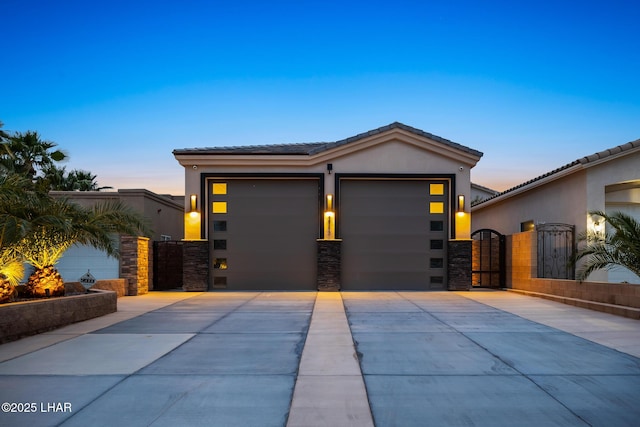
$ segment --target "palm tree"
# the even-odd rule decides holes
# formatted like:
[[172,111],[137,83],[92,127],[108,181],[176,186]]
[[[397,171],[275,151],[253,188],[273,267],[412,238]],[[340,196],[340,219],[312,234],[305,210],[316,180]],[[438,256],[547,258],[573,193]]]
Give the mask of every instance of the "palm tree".
[[[38,203],[39,195],[29,190],[32,185],[30,181],[23,177],[11,173],[11,175],[0,175],[0,303],[12,300],[16,293],[15,287],[24,275],[24,265],[22,256],[16,251],[16,244],[30,231],[33,206]],[[43,218],[44,223],[47,220]]]
[[113,188],[108,186],[104,187],[99,187],[96,180],[97,176],[92,174],[91,172],[76,169],[71,171],[67,176],[66,179],[69,190],[78,191],[99,191]]
[[10,135],[5,131],[1,128],[5,125],[1,120],[0,123],[0,172],[5,172],[7,168],[4,163],[4,159],[12,156],[12,154],[9,148],[9,139]]
[[44,191],[52,190],[57,191],[100,191],[114,188],[109,186],[100,187],[96,181],[97,176],[88,171],[77,169],[73,170],[67,174],[65,166],[59,167],[54,164],[43,168],[43,175],[41,184],[39,188]]
[[35,297],[64,295],[64,282],[55,266],[66,250],[75,244],[87,245],[105,251],[108,255],[118,258],[118,249],[114,242],[114,235],[118,234],[141,235],[150,235],[147,219],[120,201],[107,201],[97,204],[90,208],[84,207],[64,199],[50,198],[39,207],[44,209],[33,223],[31,229],[16,245],[16,250],[35,269],[29,278],[26,287],[27,293]]
[[7,135],[3,144],[4,151],[0,153],[0,163],[5,170],[27,176],[35,181],[39,172],[45,168],[67,158],[66,154],[60,150],[53,150],[58,145],[49,141],[42,140],[38,132],[32,131],[23,132],[17,132],[12,135]]
[[577,271],[577,279],[582,282],[593,272],[600,269],[607,270],[617,266],[625,267],[640,278],[640,222],[629,215],[619,212],[609,214],[599,211],[592,211],[589,215],[602,217],[615,231],[602,233],[590,230],[580,234],[579,241],[584,242],[585,246],[576,253],[575,262],[587,258]]

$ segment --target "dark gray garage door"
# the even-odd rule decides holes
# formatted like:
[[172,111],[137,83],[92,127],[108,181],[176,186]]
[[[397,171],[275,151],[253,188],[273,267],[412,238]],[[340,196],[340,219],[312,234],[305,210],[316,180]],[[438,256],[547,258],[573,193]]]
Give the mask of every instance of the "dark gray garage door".
[[448,222],[448,181],[380,180],[364,180],[342,179],[340,185],[339,224],[342,241],[342,289],[347,290],[387,290],[392,289],[415,290],[446,290],[446,254]]
[[283,180],[277,179],[230,179],[213,181],[209,185],[210,207],[209,237],[212,256],[212,288],[235,290],[316,290],[316,242],[319,224],[318,180],[312,179]]

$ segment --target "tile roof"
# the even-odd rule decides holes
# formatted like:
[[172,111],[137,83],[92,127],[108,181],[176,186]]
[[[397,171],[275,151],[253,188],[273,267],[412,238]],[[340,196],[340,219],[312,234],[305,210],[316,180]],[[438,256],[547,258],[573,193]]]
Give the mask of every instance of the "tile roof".
[[479,202],[473,206],[477,206],[494,199],[528,186],[543,179],[568,169],[577,165],[587,165],[590,163],[605,159],[608,157],[640,147],[640,139],[634,141],[595,153],[591,155],[580,158],[576,160],[530,180],[506,190]]
[[464,152],[481,157],[483,153],[465,146],[409,126],[397,122],[341,140],[333,142],[299,143],[287,144],[252,145],[246,146],[215,147],[195,148],[175,149],[172,154],[218,154],[241,155],[245,154],[256,155],[312,155],[351,143],[359,140],[395,129],[401,129],[412,133],[416,135],[425,137]]

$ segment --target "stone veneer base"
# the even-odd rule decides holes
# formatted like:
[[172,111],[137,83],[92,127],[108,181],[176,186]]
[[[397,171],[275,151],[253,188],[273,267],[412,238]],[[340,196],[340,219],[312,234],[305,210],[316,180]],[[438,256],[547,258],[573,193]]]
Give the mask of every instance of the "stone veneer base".
[[340,278],[341,274],[341,246],[342,240],[338,239],[331,240],[317,239],[317,291],[339,291],[341,288]]
[[472,240],[449,240],[448,245],[447,257],[448,259],[447,271],[448,279],[448,290],[455,291],[470,290],[472,281]]

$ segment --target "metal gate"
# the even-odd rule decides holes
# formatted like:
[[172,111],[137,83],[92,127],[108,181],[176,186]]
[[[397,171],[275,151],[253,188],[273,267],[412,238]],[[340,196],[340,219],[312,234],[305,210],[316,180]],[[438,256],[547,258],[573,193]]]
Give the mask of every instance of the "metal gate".
[[153,241],[153,290],[166,290],[170,289],[181,288],[183,284],[183,241]]
[[472,287],[500,288],[505,286],[505,236],[494,230],[490,229],[480,229],[471,234],[472,242]]
[[575,226],[567,224],[555,223],[549,223],[536,225],[537,235],[537,264],[538,266],[537,277],[542,278],[565,279],[573,280],[575,277],[575,271],[571,261],[574,255],[575,241],[574,236]]

